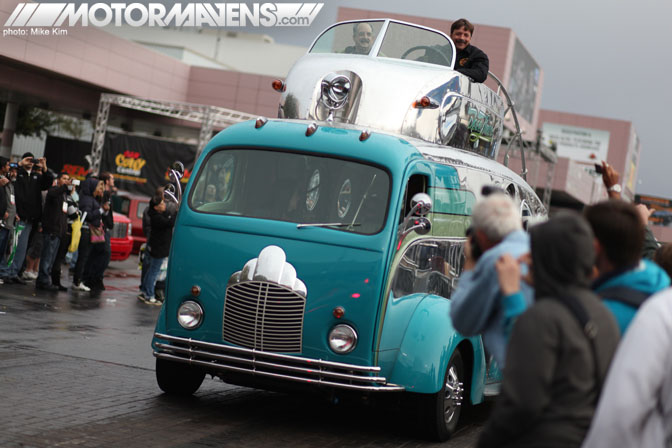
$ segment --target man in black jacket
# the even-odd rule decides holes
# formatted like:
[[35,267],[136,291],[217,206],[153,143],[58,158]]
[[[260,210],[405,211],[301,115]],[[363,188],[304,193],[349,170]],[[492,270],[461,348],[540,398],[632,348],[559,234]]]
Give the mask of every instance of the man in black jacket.
[[58,176],[56,185],[49,189],[46,197],[42,219],[43,238],[44,238],[40,261],[38,278],[36,280],[36,288],[51,291],[58,291],[60,287],[51,283],[51,272],[54,260],[58,250],[61,238],[65,235],[67,228],[67,202],[66,198],[70,183],[70,178],[67,173],[63,172]]
[[[14,258],[10,267],[1,269],[0,274],[8,283],[16,283],[25,284],[25,281],[18,277],[18,273],[24,262],[30,234],[33,226],[39,225],[42,213],[42,202],[41,191],[49,189],[52,185],[53,179],[47,168],[46,158],[35,159],[32,153],[25,153],[20,161],[15,185],[15,190],[17,214],[20,220],[19,225],[24,226],[19,238]],[[41,174],[33,170],[34,165],[39,165],[41,169]]]
[[467,76],[479,83],[485,82],[487,78],[489,69],[489,60],[486,54],[478,48],[470,44],[471,38],[474,31],[474,26],[466,19],[462,18],[454,22],[451,26],[451,34],[450,36],[454,43],[457,51],[455,59],[454,70]]

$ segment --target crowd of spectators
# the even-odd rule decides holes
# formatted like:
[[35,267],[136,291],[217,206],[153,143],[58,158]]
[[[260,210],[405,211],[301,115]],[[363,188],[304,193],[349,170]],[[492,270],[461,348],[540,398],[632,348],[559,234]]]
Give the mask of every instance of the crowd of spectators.
[[503,192],[483,198],[474,208],[472,226],[465,249],[466,269],[454,294],[451,312],[455,328],[467,335],[482,334],[487,356],[501,364],[503,375],[501,393],[478,442],[478,447],[555,447],[672,446],[672,330],[672,291],[669,287],[672,263],[672,248],[657,242],[646,225],[650,211],[621,200],[619,191],[610,187],[618,180],[618,173],[603,162],[603,180],[611,199],[586,207],[582,212],[558,212],[546,222],[531,226],[525,238],[521,234],[522,225],[510,217],[515,203]]
[[69,289],[63,284],[61,271],[69,251],[76,259],[71,288],[82,292],[105,290],[103,278],[111,257],[111,231],[114,225],[111,198],[116,190],[113,175],[106,172],[89,175],[79,186],[79,181],[71,179],[68,173],[62,172],[57,174],[48,169],[46,158],[36,158],[30,153],[25,153],[17,163],[11,163],[5,158],[0,157],[0,283],[27,284],[34,281],[36,289],[57,292]]

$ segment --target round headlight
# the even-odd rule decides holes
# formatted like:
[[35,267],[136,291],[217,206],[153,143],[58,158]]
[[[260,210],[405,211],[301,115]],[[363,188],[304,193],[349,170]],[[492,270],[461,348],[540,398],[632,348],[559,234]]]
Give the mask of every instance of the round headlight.
[[185,329],[195,329],[201,324],[203,317],[203,311],[201,307],[197,302],[191,301],[186,301],[180,305],[177,314],[178,323]]
[[357,333],[350,325],[340,324],[334,327],[329,334],[328,340],[330,348],[336,353],[341,354],[345,354],[350,352],[355,348],[357,341]]

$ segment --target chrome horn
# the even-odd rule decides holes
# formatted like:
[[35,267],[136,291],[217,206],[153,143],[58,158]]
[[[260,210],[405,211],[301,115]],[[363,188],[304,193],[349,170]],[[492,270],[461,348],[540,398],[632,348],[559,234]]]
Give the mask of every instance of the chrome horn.
[[321,82],[321,91],[320,102],[330,111],[326,121],[331,123],[333,120],[334,112],[344,106],[348,98],[351,87],[351,81],[347,76],[334,73],[330,73],[323,78]]
[[169,172],[170,183],[164,187],[164,197],[165,197],[179,205],[181,201],[182,197],[182,193],[181,180],[184,175],[185,169],[183,163],[179,161],[173,162],[173,164]]

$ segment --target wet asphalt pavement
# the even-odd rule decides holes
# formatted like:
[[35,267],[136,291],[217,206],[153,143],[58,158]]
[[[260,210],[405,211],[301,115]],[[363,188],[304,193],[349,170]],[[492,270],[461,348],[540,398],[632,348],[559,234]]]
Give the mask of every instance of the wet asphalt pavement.
[[[150,342],[159,307],[137,301],[139,274],[136,256],[126,261],[111,263],[105,278],[106,290],[98,294],[71,291],[56,293],[36,291],[33,285],[0,285],[0,447],[240,447],[418,447],[431,446],[464,447],[473,446],[491,405],[480,406],[470,411],[457,435],[450,441],[441,445],[425,442],[409,422],[414,418],[396,407],[372,406],[357,402],[335,405],[315,396],[289,395],[238,387],[207,378],[193,398],[173,398],[162,394],[156,383]],[[70,285],[70,276],[64,276],[66,285]]]

